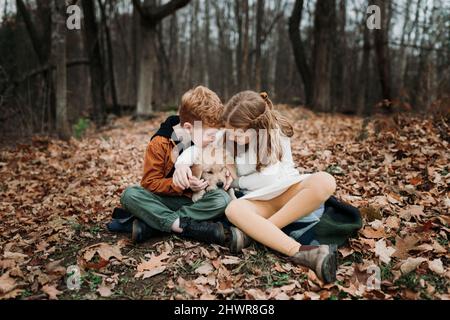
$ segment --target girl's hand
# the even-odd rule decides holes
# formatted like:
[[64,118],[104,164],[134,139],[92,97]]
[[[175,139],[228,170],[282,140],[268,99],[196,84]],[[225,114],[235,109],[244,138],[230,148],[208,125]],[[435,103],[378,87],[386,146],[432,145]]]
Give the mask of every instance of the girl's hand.
[[230,187],[233,181],[233,178],[230,172],[230,171],[227,170],[226,175],[226,182],[224,186],[224,190],[227,191]]
[[208,185],[209,184],[202,179],[198,179],[197,177],[193,177],[189,179],[190,185],[190,189],[194,192],[198,192],[204,190]]
[[176,168],[176,169],[173,176],[173,182],[174,186],[184,190],[190,187],[190,181],[188,180],[192,179],[192,172],[189,166],[185,165],[184,165]]

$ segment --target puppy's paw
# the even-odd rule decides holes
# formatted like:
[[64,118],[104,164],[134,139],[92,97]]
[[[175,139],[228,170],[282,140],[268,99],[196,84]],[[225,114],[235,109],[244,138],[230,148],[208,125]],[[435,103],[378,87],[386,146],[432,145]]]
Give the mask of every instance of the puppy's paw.
[[204,196],[205,192],[203,189],[202,191],[196,192],[192,195],[192,200],[194,203],[198,201]]

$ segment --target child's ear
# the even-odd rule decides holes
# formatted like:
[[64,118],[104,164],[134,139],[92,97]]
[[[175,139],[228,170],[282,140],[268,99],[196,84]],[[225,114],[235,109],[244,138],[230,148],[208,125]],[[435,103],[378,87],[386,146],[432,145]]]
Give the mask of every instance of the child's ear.
[[193,128],[192,124],[191,124],[187,122],[186,121],[183,125],[183,127],[184,129],[189,131],[190,132],[191,132]]

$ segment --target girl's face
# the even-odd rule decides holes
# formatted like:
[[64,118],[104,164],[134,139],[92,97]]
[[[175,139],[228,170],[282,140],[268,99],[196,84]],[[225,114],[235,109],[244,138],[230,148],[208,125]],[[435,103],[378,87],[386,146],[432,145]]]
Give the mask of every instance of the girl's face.
[[231,141],[235,142],[239,145],[246,145],[250,143],[251,139],[255,138],[255,130],[249,130],[237,129],[228,125],[226,126],[227,132],[227,136]]

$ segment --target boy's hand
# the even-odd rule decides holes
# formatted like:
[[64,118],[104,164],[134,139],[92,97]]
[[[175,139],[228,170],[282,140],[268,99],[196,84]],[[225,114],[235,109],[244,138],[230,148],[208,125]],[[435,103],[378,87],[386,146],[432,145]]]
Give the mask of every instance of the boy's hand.
[[193,177],[189,179],[190,185],[190,189],[194,192],[198,192],[204,190],[208,185],[209,184],[202,179],[198,179],[197,177]]
[[192,172],[189,166],[181,166],[177,168],[176,169],[173,175],[173,182],[174,186],[175,186],[183,190],[184,190],[190,187],[190,181],[188,180],[192,179]]
[[227,191],[230,187],[233,181],[233,178],[230,172],[230,171],[227,170],[226,175],[226,182],[224,186],[224,190]]

